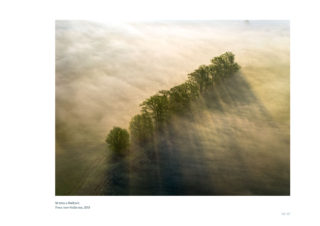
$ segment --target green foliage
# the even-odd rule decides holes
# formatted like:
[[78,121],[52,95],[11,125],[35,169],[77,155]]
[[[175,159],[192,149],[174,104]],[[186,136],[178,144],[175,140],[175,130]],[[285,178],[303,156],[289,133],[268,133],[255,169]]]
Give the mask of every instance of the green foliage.
[[199,87],[200,93],[203,93],[211,87],[214,83],[215,82],[231,75],[238,71],[241,67],[236,63],[234,61],[234,54],[230,52],[227,52],[217,57],[215,57],[211,60],[211,64],[207,66],[206,65],[202,65],[197,69],[193,72],[188,75],[188,76],[190,80],[195,82]]
[[[170,121],[170,114],[180,114],[188,110],[192,101],[196,100],[200,96],[198,95],[209,91],[211,87],[221,79],[232,75],[240,69],[240,66],[234,62],[234,54],[230,52],[226,52],[218,57],[214,57],[209,65],[202,65],[193,72],[188,75],[188,80],[184,83],[176,86],[168,90],[162,90],[157,93],[146,100],[140,105],[142,113],[133,117],[130,123],[130,131],[133,141],[142,144],[152,140],[155,129],[162,129],[164,124]],[[118,127],[114,127],[110,132],[106,140],[112,150],[120,152],[128,147],[129,143],[129,135],[127,131]]]
[[234,61],[234,54],[230,52],[227,52],[217,57],[215,57],[211,60],[212,64],[208,66],[212,77],[212,81],[214,82],[215,81],[231,75],[238,71],[240,68],[240,66],[236,63]]
[[233,74],[240,69],[240,66],[234,62],[234,54],[230,52],[225,53],[212,59],[210,65],[202,65],[193,72],[188,75],[189,79],[184,83],[174,87],[169,90],[163,90],[152,96],[141,104],[142,112],[150,115],[154,122],[154,127],[159,128],[166,122],[169,120],[170,113],[182,113],[188,109],[191,102],[199,96],[199,93],[203,93],[210,89],[213,85],[217,81]]
[[118,153],[120,153],[124,151],[128,148],[129,144],[129,134],[127,130],[119,127],[113,127],[113,128],[109,133],[106,139],[106,143],[109,145],[110,149]]
[[201,93],[202,93],[206,90],[211,86],[212,86],[212,77],[210,73],[210,69],[209,67],[205,65],[201,65],[200,67],[193,72],[188,75],[190,80],[193,81],[198,84],[200,92]]
[[170,89],[169,94],[169,107],[170,111],[178,113],[181,113],[188,109],[190,105],[191,101],[195,100],[199,95],[199,90],[197,84],[189,80],[189,81],[186,82],[180,85],[174,87]]
[[142,112],[150,114],[153,119],[155,123],[155,126],[159,128],[166,121],[168,117],[169,102],[168,97],[168,92],[164,91],[160,91],[159,93],[151,97],[145,101],[140,105],[142,108]]
[[144,114],[140,114],[133,117],[130,123],[130,128],[129,126],[131,136],[133,141],[140,144],[143,144],[152,139],[153,135],[153,123],[151,117],[148,113],[142,113]]

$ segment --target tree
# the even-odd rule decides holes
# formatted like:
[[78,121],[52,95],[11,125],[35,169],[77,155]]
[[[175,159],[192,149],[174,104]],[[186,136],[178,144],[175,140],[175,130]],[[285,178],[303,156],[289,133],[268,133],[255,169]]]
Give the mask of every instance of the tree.
[[231,75],[238,71],[240,68],[240,66],[236,63],[234,61],[234,54],[231,52],[227,52],[217,57],[214,57],[211,61],[211,63],[213,64],[209,65],[209,70],[212,77],[212,81],[214,82],[215,81]]
[[203,93],[206,89],[212,85],[212,79],[210,73],[209,67],[205,65],[201,65],[200,67],[193,72],[188,75],[189,79],[192,81],[193,81],[198,84],[200,92],[201,93]]
[[[239,70],[240,66],[234,61],[235,57],[232,52],[224,52],[226,53],[212,59],[210,65],[202,65],[193,72],[188,75],[188,80],[184,83],[176,86],[168,90],[162,90],[157,93],[146,100],[140,105],[142,108],[140,114],[132,118],[129,129],[134,141],[138,141],[140,143],[144,143],[150,139],[155,131],[154,128],[162,130],[163,127],[169,120],[171,113],[182,113],[188,110],[192,101],[196,99],[201,94],[208,90],[217,81],[233,74]],[[110,132],[106,140],[112,150],[120,151],[126,148],[129,144],[129,133],[124,129],[115,126]]]
[[153,135],[153,123],[151,117],[148,113],[141,113],[143,114],[139,114],[133,117],[130,123],[130,127],[129,128],[132,139],[134,141],[140,144],[145,144],[143,143],[147,142],[152,139]]
[[127,130],[119,127],[113,127],[113,128],[109,133],[106,139],[106,143],[109,145],[110,149],[118,153],[121,153],[127,149],[129,145],[129,134]]
[[163,124],[168,118],[168,111],[169,107],[168,103],[168,91],[161,91],[157,94],[152,96],[141,104],[142,110],[143,113],[147,113],[150,114],[154,121],[157,128],[160,128]]
[[170,89],[169,94],[169,106],[170,110],[177,113],[181,113],[185,111],[189,108],[191,101],[195,100],[198,97],[199,93],[198,85],[190,80],[180,85],[174,87]]

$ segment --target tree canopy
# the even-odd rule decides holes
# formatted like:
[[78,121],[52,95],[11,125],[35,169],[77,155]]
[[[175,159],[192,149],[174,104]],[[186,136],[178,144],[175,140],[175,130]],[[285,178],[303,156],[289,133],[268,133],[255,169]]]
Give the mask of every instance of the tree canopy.
[[210,69],[209,67],[205,65],[201,65],[200,67],[193,72],[188,75],[190,80],[193,81],[198,84],[200,93],[202,93],[211,86],[212,86],[212,76],[210,73]]
[[113,128],[109,133],[106,139],[106,143],[109,145],[110,149],[118,153],[120,153],[124,151],[128,148],[129,144],[129,134],[127,130],[119,127],[113,127]]
[[180,85],[174,87],[170,89],[169,94],[169,108],[171,112],[180,113],[181,113],[189,108],[190,103],[198,97],[199,93],[197,85],[193,82],[192,81],[188,81]]
[[227,52],[217,57],[214,57],[211,61],[212,64],[208,66],[212,77],[212,81],[214,81],[218,79],[224,78],[233,74],[239,70],[240,68],[240,66],[236,63],[234,61],[234,54],[231,52]]
[[[141,114],[135,115],[130,122],[129,130],[133,141],[142,144],[152,139],[155,129],[160,130],[162,129],[164,124],[170,122],[170,114],[181,114],[185,112],[189,109],[191,102],[196,100],[201,95],[209,91],[218,81],[230,76],[237,72],[241,67],[234,61],[235,57],[232,52],[225,52],[225,53],[212,59],[210,65],[202,65],[192,73],[188,74],[188,78],[187,81],[179,85],[173,87],[169,90],[162,90],[147,99],[140,105],[141,109]],[[129,143],[129,133],[124,129],[115,126],[110,132],[106,140],[112,150],[120,152],[128,147]]]
[[150,98],[146,100],[140,105],[142,108],[142,112],[150,114],[153,119],[154,119],[155,127],[160,128],[165,121],[166,121],[168,114],[169,104],[168,97],[166,92],[161,92],[161,91],[155,95],[151,96]]

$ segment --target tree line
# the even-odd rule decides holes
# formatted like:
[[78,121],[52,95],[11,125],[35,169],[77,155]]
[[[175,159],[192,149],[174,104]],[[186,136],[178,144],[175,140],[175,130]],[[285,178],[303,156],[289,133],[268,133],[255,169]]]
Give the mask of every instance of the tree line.
[[[132,143],[142,145],[152,140],[155,133],[162,130],[167,123],[169,123],[172,115],[177,115],[182,114],[190,108],[191,103],[212,88],[214,84],[218,83],[221,80],[232,75],[240,69],[240,67],[235,61],[235,55],[231,52],[225,52],[225,53],[212,59],[210,65],[202,65],[192,73],[188,74],[188,79],[183,83],[174,87],[169,90],[162,90],[147,99],[140,104],[141,112],[133,117],[130,122],[129,129]],[[106,139],[106,141],[111,150],[120,153],[129,148],[129,132],[125,129],[114,127],[109,133]]]

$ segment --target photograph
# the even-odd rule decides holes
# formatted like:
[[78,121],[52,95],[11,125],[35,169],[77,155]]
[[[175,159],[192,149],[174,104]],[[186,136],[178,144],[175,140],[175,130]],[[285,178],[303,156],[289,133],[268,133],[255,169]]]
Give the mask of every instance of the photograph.
[[290,196],[290,20],[142,20],[138,21],[82,20],[55,20],[55,191],[55,196]]
[[318,179],[320,151],[319,133],[320,119],[318,62],[320,49],[319,8],[314,0],[304,2],[270,0],[266,1],[236,0],[219,1],[211,0],[184,1],[172,0],[146,0],[22,1],[18,0],[1,3],[1,63],[0,72],[1,124],[2,139],[0,143],[1,157],[2,200],[0,225],[94,226],[98,225],[123,226],[243,226],[271,226],[320,225],[319,217],[320,183]]

